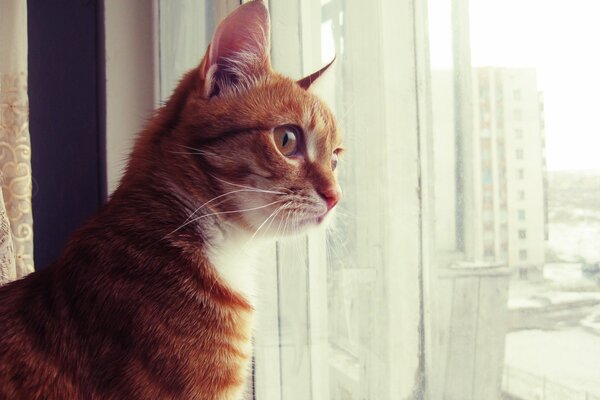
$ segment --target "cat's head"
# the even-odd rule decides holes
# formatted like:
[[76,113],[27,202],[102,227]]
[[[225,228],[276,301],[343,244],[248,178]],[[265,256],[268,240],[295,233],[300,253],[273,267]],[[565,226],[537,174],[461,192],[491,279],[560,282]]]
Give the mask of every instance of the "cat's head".
[[262,1],[252,1],[241,6],[221,22],[199,67],[186,75],[162,112],[162,117],[170,132],[163,142],[164,153],[169,155],[184,177],[180,182],[186,191],[206,203],[197,215],[205,214],[207,210],[254,235],[258,231],[260,235],[287,234],[322,224],[340,199],[341,191],[336,178],[337,157],[341,149],[341,140],[334,117],[326,105],[310,91],[310,86],[328,66],[297,82],[272,71],[270,61],[270,31],[268,11]]

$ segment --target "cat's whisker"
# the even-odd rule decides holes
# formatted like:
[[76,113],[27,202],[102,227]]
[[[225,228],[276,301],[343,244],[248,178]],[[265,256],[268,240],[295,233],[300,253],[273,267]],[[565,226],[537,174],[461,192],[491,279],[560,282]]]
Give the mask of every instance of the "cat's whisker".
[[[184,222],[185,223],[186,222],[191,218],[200,210],[204,207],[216,200],[220,198],[224,197],[228,195],[237,193],[242,192],[251,192],[264,193],[266,192],[264,190],[260,189],[237,189],[217,196],[207,201],[203,204],[200,206],[188,216]],[[266,193],[273,193],[275,192],[268,191]],[[221,202],[220,202],[215,205],[221,204]]]
[[280,191],[284,191],[286,195],[291,195],[292,198],[293,196],[293,195],[292,191],[288,188],[281,186],[272,186],[264,190]]
[[[337,243],[335,243],[335,238],[332,236],[327,235],[327,239],[328,249],[331,249],[331,251],[337,259],[343,260],[344,259],[339,252]],[[328,261],[331,262],[331,252]]]
[[206,153],[204,152],[182,152],[172,151],[168,151],[168,152],[173,154],[190,155],[206,155]]
[[297,212],[294,217],[295,217],[292,227],[292,232],[297,232],[297,231],[299,227],[300,218],[301,214],[300,212]]
[[252,211],[257,210],[271,206],[271,205],[283,202],[284,200],[279,200],[261,206],[255,207],[239,210],[233,210],[217,212],[202,215],[184,223],[180,226],[165,236],[166,237],[178,231],[184,227],[188,225],[201,219],[206,218],[212,216],[237,213]]
[[330,247],[335,254],[335,255],[339,260],[343,260],[344,263],[350,263],[352,267],[356,267],[355,262],[353,258],[346,255],[351,254],[345,242],[341,240],[338,236],[334,235],[327,235],[327,240],[331,243]]
[[201,149],[188,146],[180,144],[178,144],[178,146],[183,148],[197,152],[201,152],[206,154],[207,153],[212,153],[212,152]]
[[289,194],[285,192],[271,191],[267,190],[253,187],[229,182],[213,175],[214,174],[207,174],[209,175],[215,179],[223,183],[228,184],[233,186],[247,189],[258,190],[263,191],[267,193],[280,194]]
[[[277,214],[276,216],[272,218],[267,227],[267,230],[270,230],[273,223],[276,218],[283,210],[283,207]],[[292,204],[291,200],[290,202],[289,202],[285,204],[290,205]],[[281,222],[281,219],[280,220]]]
[[282,202],[286,200],[277,200],[261,206],[254,207],[238,210],[231,210],[216,212],[208,214],[202,215],[193,219],[187,223],[191,223],[207,217],[218,215],[237,213],[238,213],[257,210],[265,208],[275,204]]
[[339,124],[342,129],[345,129],[347,124],[347,118],[354,109],[357,101],[353,101],[343,112],[343,114],[340,119],[339,117],[338,120]]
[[294,215],[295,211],[292,211],[292,213],[287,215],[286,221],[284,226],[283,233],[286,233],[287,231],[288,222],[289,222],[291,216]]
[[283,222],[285,218],[280,218],[278,226],[276,233],[276,237],[279,237],[281,227]]
[[271,218],[275,218],[278,213],[290,203],[285,203],[270,214],[263,222],[255,232],[250,239],[250,243],[253,240],[260,230]]

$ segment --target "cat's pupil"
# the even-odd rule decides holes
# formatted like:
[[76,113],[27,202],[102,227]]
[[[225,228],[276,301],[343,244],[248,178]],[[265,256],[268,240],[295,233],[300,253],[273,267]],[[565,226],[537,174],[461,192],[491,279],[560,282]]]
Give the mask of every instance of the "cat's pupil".
[[295,129],[288,126],[281,126],[273,129],[274,141],[278,149],[284,156],[289,157],[295,154],[297,150],[298,141]]

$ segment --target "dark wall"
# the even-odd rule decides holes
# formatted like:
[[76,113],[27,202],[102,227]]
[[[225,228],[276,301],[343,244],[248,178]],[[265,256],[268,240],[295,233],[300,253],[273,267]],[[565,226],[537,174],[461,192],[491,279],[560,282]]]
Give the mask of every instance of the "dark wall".
[[37,269],[44,268],[58,256],[69,235],[78,227],[98,208],[105,196],[104,148],[103,61],[102,3],[97,1],[66,1],[28,0],[28,17],[30,130],[32,150],[34,242],[34,259]]

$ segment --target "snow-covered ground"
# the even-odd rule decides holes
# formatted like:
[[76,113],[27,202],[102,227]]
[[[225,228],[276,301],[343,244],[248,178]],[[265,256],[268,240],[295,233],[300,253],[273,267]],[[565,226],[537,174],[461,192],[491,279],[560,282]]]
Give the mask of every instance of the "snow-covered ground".
[[[505,373],[513,372],[513,381],[507,383],[518,391],[519,382],[525,390],[520,392],[525,399],[588,399],[584,392],[595,395],[594,399],[600,399],[600,282],[597,277],[592,279],[582,274],[582,263],[600,263],[600,173],[557,172],[549,174],[548,209],[549,225],[549,237],[546,243],[549,257],[552,261],[561,261],[544,265],[544,281],[536,282],[512,280],[510,284],[509,305],[514,330],[506,335]],[[563,393],[554,397],[547,391],[553,388]]]
[[553,222],[549,223],[549,235],[548,246],[555,252],[557,256],[565,260],[572,261],[584,260],[588,262],[600,262],[600,222],[596,221],[586,221],[576,222],[571,222],[563,223]]
[[[510,382],[512,393],[534,399],[539,397],[544,385],[550,390],[551,385],[567,390],[573,390],[572,395],[585,395],[585,391],[600,397],[600,287],[595,280],[588,278],[582,274],[582,264],[578,262],[547,264],[544,269],[544,280],[540,282],[532,282],[513,280],[510,287],[509,310],[528,310],[534,316],[548,322],[553,329],[544,330],[536,329],[512,331],[506,335],[505,372],[515,374]],[[592,246],[579,244],[581,248],[591,249]],[[552,306],[559,306],[559,313],[552,312],[558,308]],[[569,399],[571,394],[567,394],[563,399]],[[564,319],[570,323],[560,323]]]
[[544,266],[544,282],[534,282],[515,280],[510,282],[509,309],[540,307],[552,304],[574,303],[579,301],[600,299],[600,287],[596,281],[587,277],[582,274],[582,263],[551,263]]
[[506,346],[505,365],[518,369],[574,389],[591,392],[596,395],[600,395],[600,337],[586,331],[582,328],[572,328],[567,330],[553,331],[529,330],[511,332],[506,337]]
[[560,285],[581,284],[585,278],[582,273],[582,263],[551,263],[544,266],[544,279]]
[[600,306],[598,306],[585,318],[581,321],[581,325],[591,332],[595,334],[600,337]]

